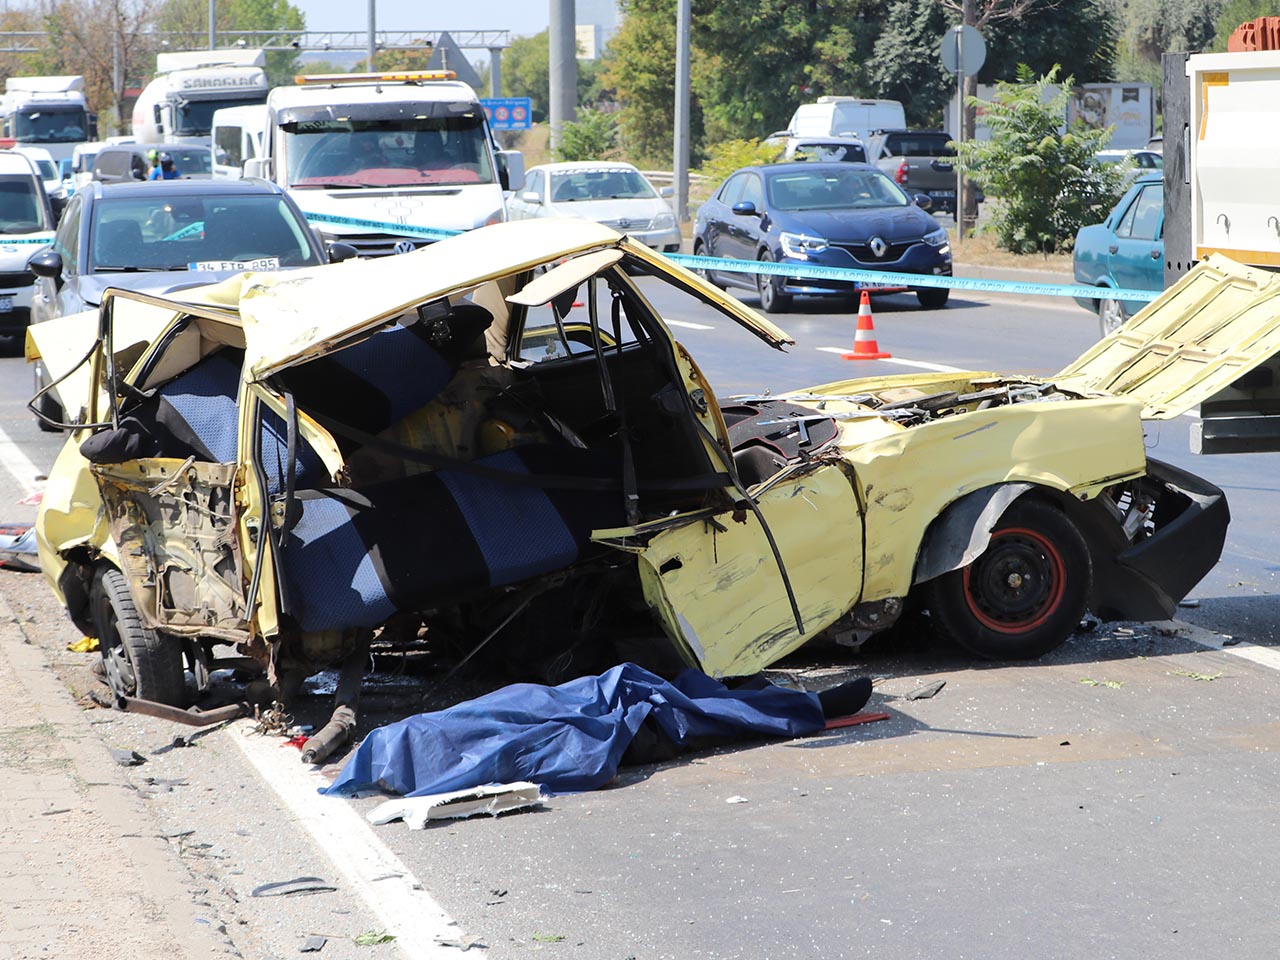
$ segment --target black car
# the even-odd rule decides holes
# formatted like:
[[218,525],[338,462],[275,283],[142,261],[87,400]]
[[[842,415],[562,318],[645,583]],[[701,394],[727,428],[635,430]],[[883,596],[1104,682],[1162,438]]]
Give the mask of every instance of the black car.
[[[911,197],[876,167],[863,163],[818,163],[809,161],[740,168],[698,210],[694,233],[694,255],[946,276],[953,272],[948,234],[927,211],[930,201],[926,195]],[[933,310],[946,304],[949,289],[782,277],[710,270],[704,273],[713,284],[757,289],[763,310],[772,313],[788,310],[794,295],[847,296],[865,288],[885,292],[914,290],[922,306]]]
[[[98,307],[108,286],[159,294],[211,283],[245,270],[271,270],[321,265],[355,256],[355,248],[337,242],[326,249],[290,196],[276,184],[260,179],[212,180],[173,179],[138,183],[88,183],[69,200],[51,245],[32,256],[27,266],[36,276],[31,323]],[[40,428],[53,431],[63,415],[52,395],[45,393],[36,403]],[[35,379],[37,393],[47,385],[43,370],[37,363]]]

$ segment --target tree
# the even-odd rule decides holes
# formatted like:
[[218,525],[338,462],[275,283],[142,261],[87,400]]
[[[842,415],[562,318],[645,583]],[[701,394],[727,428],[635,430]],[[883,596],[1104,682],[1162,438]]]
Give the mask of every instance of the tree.
[[[217,32],[240,31],[297,31],[305,28],[305,18],[300,10],[286,0],[218,0],[214,8]],[[164,0],[155,17],[155,28],[160,31],[178,33],[179,39],[175,49],[204,49],[208,41],[208,0]],[[269,84],[273,86],[291,83],[294,76],[299,73],[297,51],[271,51],[266,54],[266,69]]]
[[[1017,83],[999,82],[993,101],[983,105],[991,139],[985,142],[969,141],[958,145],[960,166],[991,194],[999,196],[999,203],[993,205],[991,224],[1000,246],[1015,253],[1052,252],[1070,248],[1079,227],[1101,220],[1122,194],[1123,168],[1098,162],[1094,154],[1105,147],[1111,136],[1111,128],[1089,129],[1077,120],[1065,133],[1059,133],[1074,79],[1069,77],[1060,85],[1057,66],[1037,81],[1029,68],[1021,67]],[[1044,99],[1050,87],[1058,91],[1049,99]],[[977,106],[976,96],[969,105]]]
[[1121,79],[1149,82],[1159,87],[1161,83],[1160,54],[1169,51],[1197,52],[1207,49],[1214,37],[1216,20],[1226,0],[1114,0],[1119,31],[1117,67]]
[[[533,118],[537,123],[545,120],[549,112],[550,91],[549,86],[550,61],[548,29],[532,36],[515,38],[503,53],[501,65],[503,95],[511,97],[530,97]],[[577,73],[577,92],[579,105],[596,104],[601,98],[600,76],[602,69],[599,61],[579,59]]]
[[607,159],[615,150],[617,139],[617,121],[610,115],[595,109],[587,108],[579,111],[577,121],[563,123],[558,145],[553,151],[553,158],[558,161],[573,161]]

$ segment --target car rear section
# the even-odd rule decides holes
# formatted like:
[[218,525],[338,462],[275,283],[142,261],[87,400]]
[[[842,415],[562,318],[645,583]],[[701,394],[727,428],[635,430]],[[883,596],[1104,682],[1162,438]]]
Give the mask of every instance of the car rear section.
[[878,166],[909,194],[924,194],[930,197],[933,211],[954,213],[956,202],[956,173],[954,165],[955,151],[950,144],[950,136],[943,131],[894,131],[880,134],[872,138],[871,155]]

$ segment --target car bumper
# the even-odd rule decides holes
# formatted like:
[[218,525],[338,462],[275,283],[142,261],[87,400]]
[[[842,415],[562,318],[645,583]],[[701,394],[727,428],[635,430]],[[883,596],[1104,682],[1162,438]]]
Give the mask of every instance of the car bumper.
[[1090,607],[1104,620],[1151,620],[1172,618],[1180,601],[1215,565],[1221,556],[1230,515],[1224,492],[1208,481],[1161,461],[1148,460],[1148,475],[1159,487],[1155,511],[1157,527],[1152,535],[1132,545],[1126,540],[1123,547],[1096,560],[1094,573],[1095,593]]
[[681,232],[674,228],[669,230],[634,233],[627,233],[631,238],[658,252],[679,252],[683,240]]
[[30,321],[33,290],[32,284],[18,287],[0,288],[0,333],[11,334],[25,329]]
[[[934,247],[925,251],[913,250],[905,257],[891,264],[870,265],[857,262],[840,250],[833,254],[829,252],[803,260],[782,256],[777,257],[781,264],[810,266],[828,266],[895,273],[910,273],[934,276],[952,276],[952,261],[949,251],[945,254],[937,254]],[[789,295],[845,296],[865,290],[871,292],[907,291],[915,287],[893,283],[878,284],[870,281],[851,281],[787,277],[782,285],[782,292]]]

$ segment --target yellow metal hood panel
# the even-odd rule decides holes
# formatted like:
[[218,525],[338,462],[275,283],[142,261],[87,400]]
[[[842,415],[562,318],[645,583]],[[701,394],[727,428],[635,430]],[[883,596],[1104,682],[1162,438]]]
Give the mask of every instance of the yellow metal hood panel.
[[1119,331],[1103,339],[1054,378],[1060,389],[1088,394],[1097,393],[1129,396],[1143,402],[1143,419],[1171,419],[1199,405],[1280,351],[1280,274],[1245,266],[1215,253],[1131,319]]

